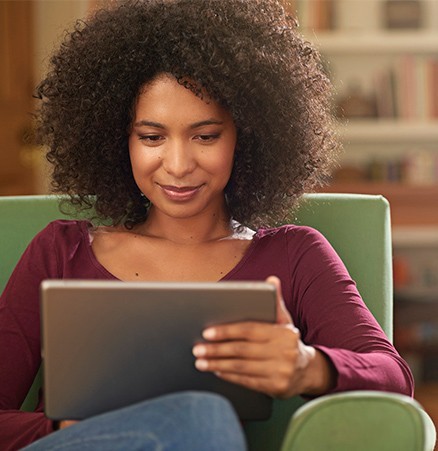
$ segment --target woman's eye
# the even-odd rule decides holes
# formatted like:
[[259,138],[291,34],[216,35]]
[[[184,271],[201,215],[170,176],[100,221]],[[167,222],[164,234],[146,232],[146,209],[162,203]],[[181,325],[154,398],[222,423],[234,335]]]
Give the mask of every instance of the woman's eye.
[[214,134],[198,135],[194,138],[197,139],[202,142],[209,143],[207,142],[212,142],[219,138],[220,136],[219,132],[218,134]]
[[160,142],[163,138],[161,135],[139,135],[139,140],[150,144],[156,144]]

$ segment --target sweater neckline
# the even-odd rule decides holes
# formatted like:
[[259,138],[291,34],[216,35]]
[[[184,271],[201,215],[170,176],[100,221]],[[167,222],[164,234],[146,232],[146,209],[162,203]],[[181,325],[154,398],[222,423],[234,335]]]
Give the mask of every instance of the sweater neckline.
[[[80,221],[80,226],[83,237],[86,244],[86,247],[89,258],[94,267],[108,279],[119,281],[123,281],[110,272],[106,267],[99,262],[92,248],[92,241],[89,230],[93,226],[91,222],[87,221]],[[253,235],[250,243],[243,256],[231,270],[217,281],[218,282],[229,280],[245,266],[249,258],[253,253],[261,234],[262,229],[258,229]]]

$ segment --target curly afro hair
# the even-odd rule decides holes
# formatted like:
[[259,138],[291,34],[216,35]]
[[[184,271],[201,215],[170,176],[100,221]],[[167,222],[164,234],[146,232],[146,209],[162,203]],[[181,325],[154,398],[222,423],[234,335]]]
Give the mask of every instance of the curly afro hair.
[[236,220],[249,226],[272,225],[283,221],[302,195],[323,183],[339,147],[330,110],[331,85],[322,67],[319,55],[298,33],[296,20],[287,14],[278,0],[144,0],[130,1],[99,12],[85,21],[78,21],[52,58],[48,74],[37,89],[37,97],[41,99],[37,127],[41,143],[48,146],[47,158],[53,165],[53,188],[55,192],[69,194],[71,202],[81,211],[93,207],[98,217],[114,225],[122,223],[128,227],[147,219],[147,205],[133,179],[128,150],[128,138],[135,102],[142,86],[161,73],[169,73],[197,95],[205,91],[232,113],[238,132],[234,167],[226,191],[230,214]]

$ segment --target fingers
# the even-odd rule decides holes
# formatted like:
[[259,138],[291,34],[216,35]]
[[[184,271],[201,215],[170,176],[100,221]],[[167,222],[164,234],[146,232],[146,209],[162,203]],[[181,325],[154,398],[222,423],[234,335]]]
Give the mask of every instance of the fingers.
[[[298,354],[299,332],[291,329],[288,325],[269,324],[264,326],[270,328],[269,339],[265,341],[247,341],[246,338],[235,341],[206,342],[195,345],[192,352],[196,357],[195,367],[200,371],[211,372],[223,379],[274,396],[282,396],[289,388],[289,384],[297,362]],[[249,330],[250,334],[259,337],[264,337],[266,327],[260,328],[258,323],[247,323],[243,329],[227,326],[217,333],[216,338],[222,331],[222,336],[235,334],[242,335],[242,330]]]
[[279,278],[275,276],[269,276],[266,280],[266,282],[271,284],[275,286],[276,290],[276,297],[277,303],[276,307],[277,317],[277,324],[288,324],[293,325],[292,319],[284,303],[281,287],[281,283]]
[[265,358],[264,348],[245,341],[232,341],[230,342],[210,345],[205,343],[198,344],[193,347],[193,354],[198,358],[207,358],[211,359],[218,358],[244,358],[246,359],[261,360]]
[[[263,359],[267,360],[285,349],[295,349],[300,337],[299,331],[290,328],[286,325],[255,323],[237,323],[235,324],[219,326],[207,330],[214,329],[214,336],[206,342],[196,344],[193,349],[193,353],[196,357],[213,358],[234,358]],[[211,335],[204,333],[204,337]]]
[[244,376],[262,377],[266,375],[266,368],[267,362],[259,360],[225,359],[209,359],[209,360],[198,358],[195,363],[196,368],[200,371],[205,371],[222,374],[227,373],[232,373]]
[[210,327],[203,331],[203,338],[212,342],[232,340],[241,340],[259,342],[264,342],[270,339],[272,332],[272,323],[252,322],[240,322],[238,323],[232,323]]
[[[214,360],[206,361],[198,360],[196,365],[199,371],[209,371],[214,373],[218,377],[229,382],[235,383],[271,396],[282,397],[290,391],[291,374],[295,371],[293,363],[280,365],[275,361],[250,361],[234,359],[229,360]],[[275,370],[267,371],[268,366]]]
[[300,343],[300,332],[293,324],[291,317],[285,306],[283,299],[280,280],[276,276],[267,277],[266,282],[273,284],[276,289],[277,313],[276,324],[250,321],[212,326],[203,331],[203,337],[207,342],[196,344],[192,350],[196,358],[195,367],[201,371],[212,372],[222,379],[273,396],[283,397],[291,393],[295,394],[294,390],[295,380],[294,376],[298,367]]
[[262,360],[221,359],[216,359],[206,360],[201,358],[196,360],[195,364],[197,369],[202,372],[206,371],[211,372],[222,379],[269,395],[282,397],[289,388],[289,384],[294,365],[290,362],[281,364],[274,360],[270,361]]

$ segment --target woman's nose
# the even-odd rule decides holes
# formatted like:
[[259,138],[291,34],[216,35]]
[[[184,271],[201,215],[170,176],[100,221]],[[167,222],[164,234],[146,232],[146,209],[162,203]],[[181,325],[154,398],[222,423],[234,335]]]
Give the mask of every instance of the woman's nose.
[[181,178],[193,171],[196,165],[196,162],[193,156],[189,143],[185,143],[180,140],[176,140],[168,143],[163,160],[163,169],[174,177]]

